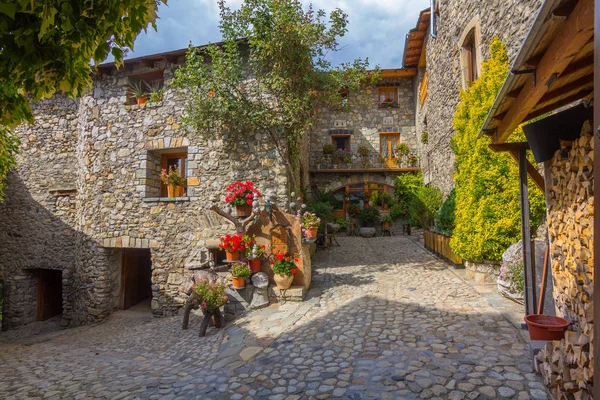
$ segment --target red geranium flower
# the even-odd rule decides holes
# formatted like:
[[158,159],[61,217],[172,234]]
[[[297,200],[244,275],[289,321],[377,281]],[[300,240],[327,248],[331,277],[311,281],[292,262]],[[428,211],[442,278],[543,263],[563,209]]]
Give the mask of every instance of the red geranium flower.
[[294,274],[296,274],[297,270],[295,269],[291,269],[291,273]]

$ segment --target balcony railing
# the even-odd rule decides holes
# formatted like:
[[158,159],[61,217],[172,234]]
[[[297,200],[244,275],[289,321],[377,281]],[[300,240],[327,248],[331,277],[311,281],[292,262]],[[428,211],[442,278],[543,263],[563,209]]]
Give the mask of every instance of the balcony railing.
[[395,157],[382,156],[377,153],[372,153],[366,156],[358,154],[346,153],[346,157],[339,157],[319,151],[310,153],[310,170],[359,170],[363,169],[372,170],[398,170],[402,169],[409,170],[415,170],[420,168],[418,156],[410,155],[397,158]]

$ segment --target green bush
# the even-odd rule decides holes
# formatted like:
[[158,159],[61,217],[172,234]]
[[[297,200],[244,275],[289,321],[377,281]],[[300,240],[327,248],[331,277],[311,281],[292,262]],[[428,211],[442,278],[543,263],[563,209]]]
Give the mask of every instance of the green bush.
[[428,132],[426,131],[424,131],[421,136],[421,143],[426,144],[428,143]]
[[439,233],[447,236],[451,236],[454,229],[455,223],[455,208],[456,204],[455,202],[456,192],[453,188],[435,215],[435,231]]
[[344,218],[336,218],[335,221],[336,224],[340,225],[340,229],[343,230],[347,229],[348,223],[348,221]]
[[333,209],[338,209],[342,208],[343,202],[335,197],[335,193],[332,191],[317,191],[313,197],[313,202],[318,202],[327,203],[333,207]]
[[[334,221],[333,206],[329,203],[313,201],[313,202],[306,204],[306,210],[315,214],[324,222]],[[322,227],[326,224],[321,224]]]
[[[519,240],[521,231],[518,174],[518,164],[506,153],[495,153],[488,147],[489,139],[478,137],[482,125],[496,96],[502,85],[508,72],[508,60],[505,47],[499,39],[495,38],[491,44],[490,58],[482,65],[483,73],[468,89],[460,93],[460,102],[455,113],[453,123],[455,134],[451,141],[451,147],[455,152],[456,212],[455,210],[456,225],[452,234],[451,247],[456,253],[465,259],[474,261],[491,260],[500,260],[503,252],[512,244]],[[537,229],[545,211],[544,195],[531,183],[529,195],[532,229]],[[521,130],[512,135],[512,139],[518,141],[525,139]]]
[[442,204],[442,193],[438,188],[431,186],[426,186],[419,188],[411,198],[409,205],[408,217],[410,225],[426,228],[431,227],[434,223],[435,214]]
[[390,215],[392,219],[396,219],[398,218],[405,217],[407,213],[407,209],[401,205],[395,205],[390,208]]
[[364,207],[363,209],[359,211],[358,216],[359,221],[363,224],[375,223],[379,221],[380,215],[380,213],[376,208],[372,207]]
[[395,187],[396,202],[400,209],[404,210],[403,216],[408,212],[411,201],[415,194],[423,185],[423,178],[421,172],[416,173],[407,173],[399,175],[396,179],[396,189]]

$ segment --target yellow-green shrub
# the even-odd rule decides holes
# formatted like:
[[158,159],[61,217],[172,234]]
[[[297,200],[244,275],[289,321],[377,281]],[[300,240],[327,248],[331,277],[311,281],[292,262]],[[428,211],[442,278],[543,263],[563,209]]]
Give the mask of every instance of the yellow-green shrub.
[[[505,47],[499,39],[495,38],[491,44],[491,54],[489,60],[483,64],[481,77],[460,94],[460,102],[455,113],[453,123],[455,134],[451,142],[455,155],[456,208],[455,217],[456,226],[453,232],[451,243],[452,249],[463,258],[475,261],[490,260],[499,260],[507,247],[520,239],[520,211],[518,173],[518,164],[506,153],[495,153],[488,147],[490,140],[485,137],[477,139],[482,124],[508,72],[508,61]],[[544,197],[540,190],[530,182],[529,195],[533,229],[539,225],[545,209]],[[510,138],[515,141],[525,140],[521,129]]]

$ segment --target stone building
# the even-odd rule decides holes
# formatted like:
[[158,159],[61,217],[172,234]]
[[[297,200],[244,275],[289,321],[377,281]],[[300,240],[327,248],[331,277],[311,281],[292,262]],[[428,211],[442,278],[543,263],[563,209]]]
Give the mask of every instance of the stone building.
[[[218,139],[207,141],[184,129],[179,122],[184,103],[168,85],[161,101],[138,106],[128,93],[128,83],[142,80],[162,86],[172,78],[174,68],[185,60],[185,50],[126,60],[124,67],[118,70],[111,63],[101,66],[89,93],[74,101],[57,96],[33,105],[35,124],[18,127],[16,131],[22,143],[17,168],[9,174],[4,202],[0,206],[0,274],[6,299],[2,324],[8,328],[62,314],[62,325],[77,325],[105,317],[115,309],[126,308],[149,297],[154,315],[170,315],[181,307],[185,297],[180,289],[189,265],[206,261],[211,251],[217,259],[214,240],[232,230],[224,219],[209,211],[215,196],[223,198],[225,186],[237,180],[252,180],[261,191],[280,205],[287,205],[288,181],[286,170],[267,138],[258,136],[254,142],[226,146]],[[159,179],[160,169],[174,165],[187,180],[186,192],[174,198],[167,198]]]
[[[450,139],[453,135],[452,123],[455,110],[458,104],[460,90],[465,88],[479,75],[482,62],[489,57],[489,44],[494,37],[498,37],[505,45],[511,63],[530,27],[542,0],[473,1],[451,0],[435,0],[433,35],[429,8],[421,13],[415,28],[408,33],[403,59],[404,68],[418,68],[414,85],[416,104],[415,128],[425,182],[440,188],[446,195],[453,186],[454,156],[450,146]],[[421,140],[426,131],[426,140]]]
[[[317,117],[310,136],[309,152],[310,181],[313,191],[334,191],[341,205],[335,210],[336,216],[344,218],[350,201],[364,205],[368,204],[368,199],[365,193],[391,190],[397,175],[418,170],[417,147],[417,139],[415,133],[415,107],[413,80],[417,69],[411,68],[380,70],[380,78],[377,83],[365,85],[360,90],[342,93],[339,107],[320,107],[317,111]],[[402,156],[397,148],[401,144],[408,146],[408,155]],[[327,154],[327,146],[335,154]],[[350,193],[350,199],[344,196],[345,192]],[[387,99],[392,99],[389,105],[385,104]]]

